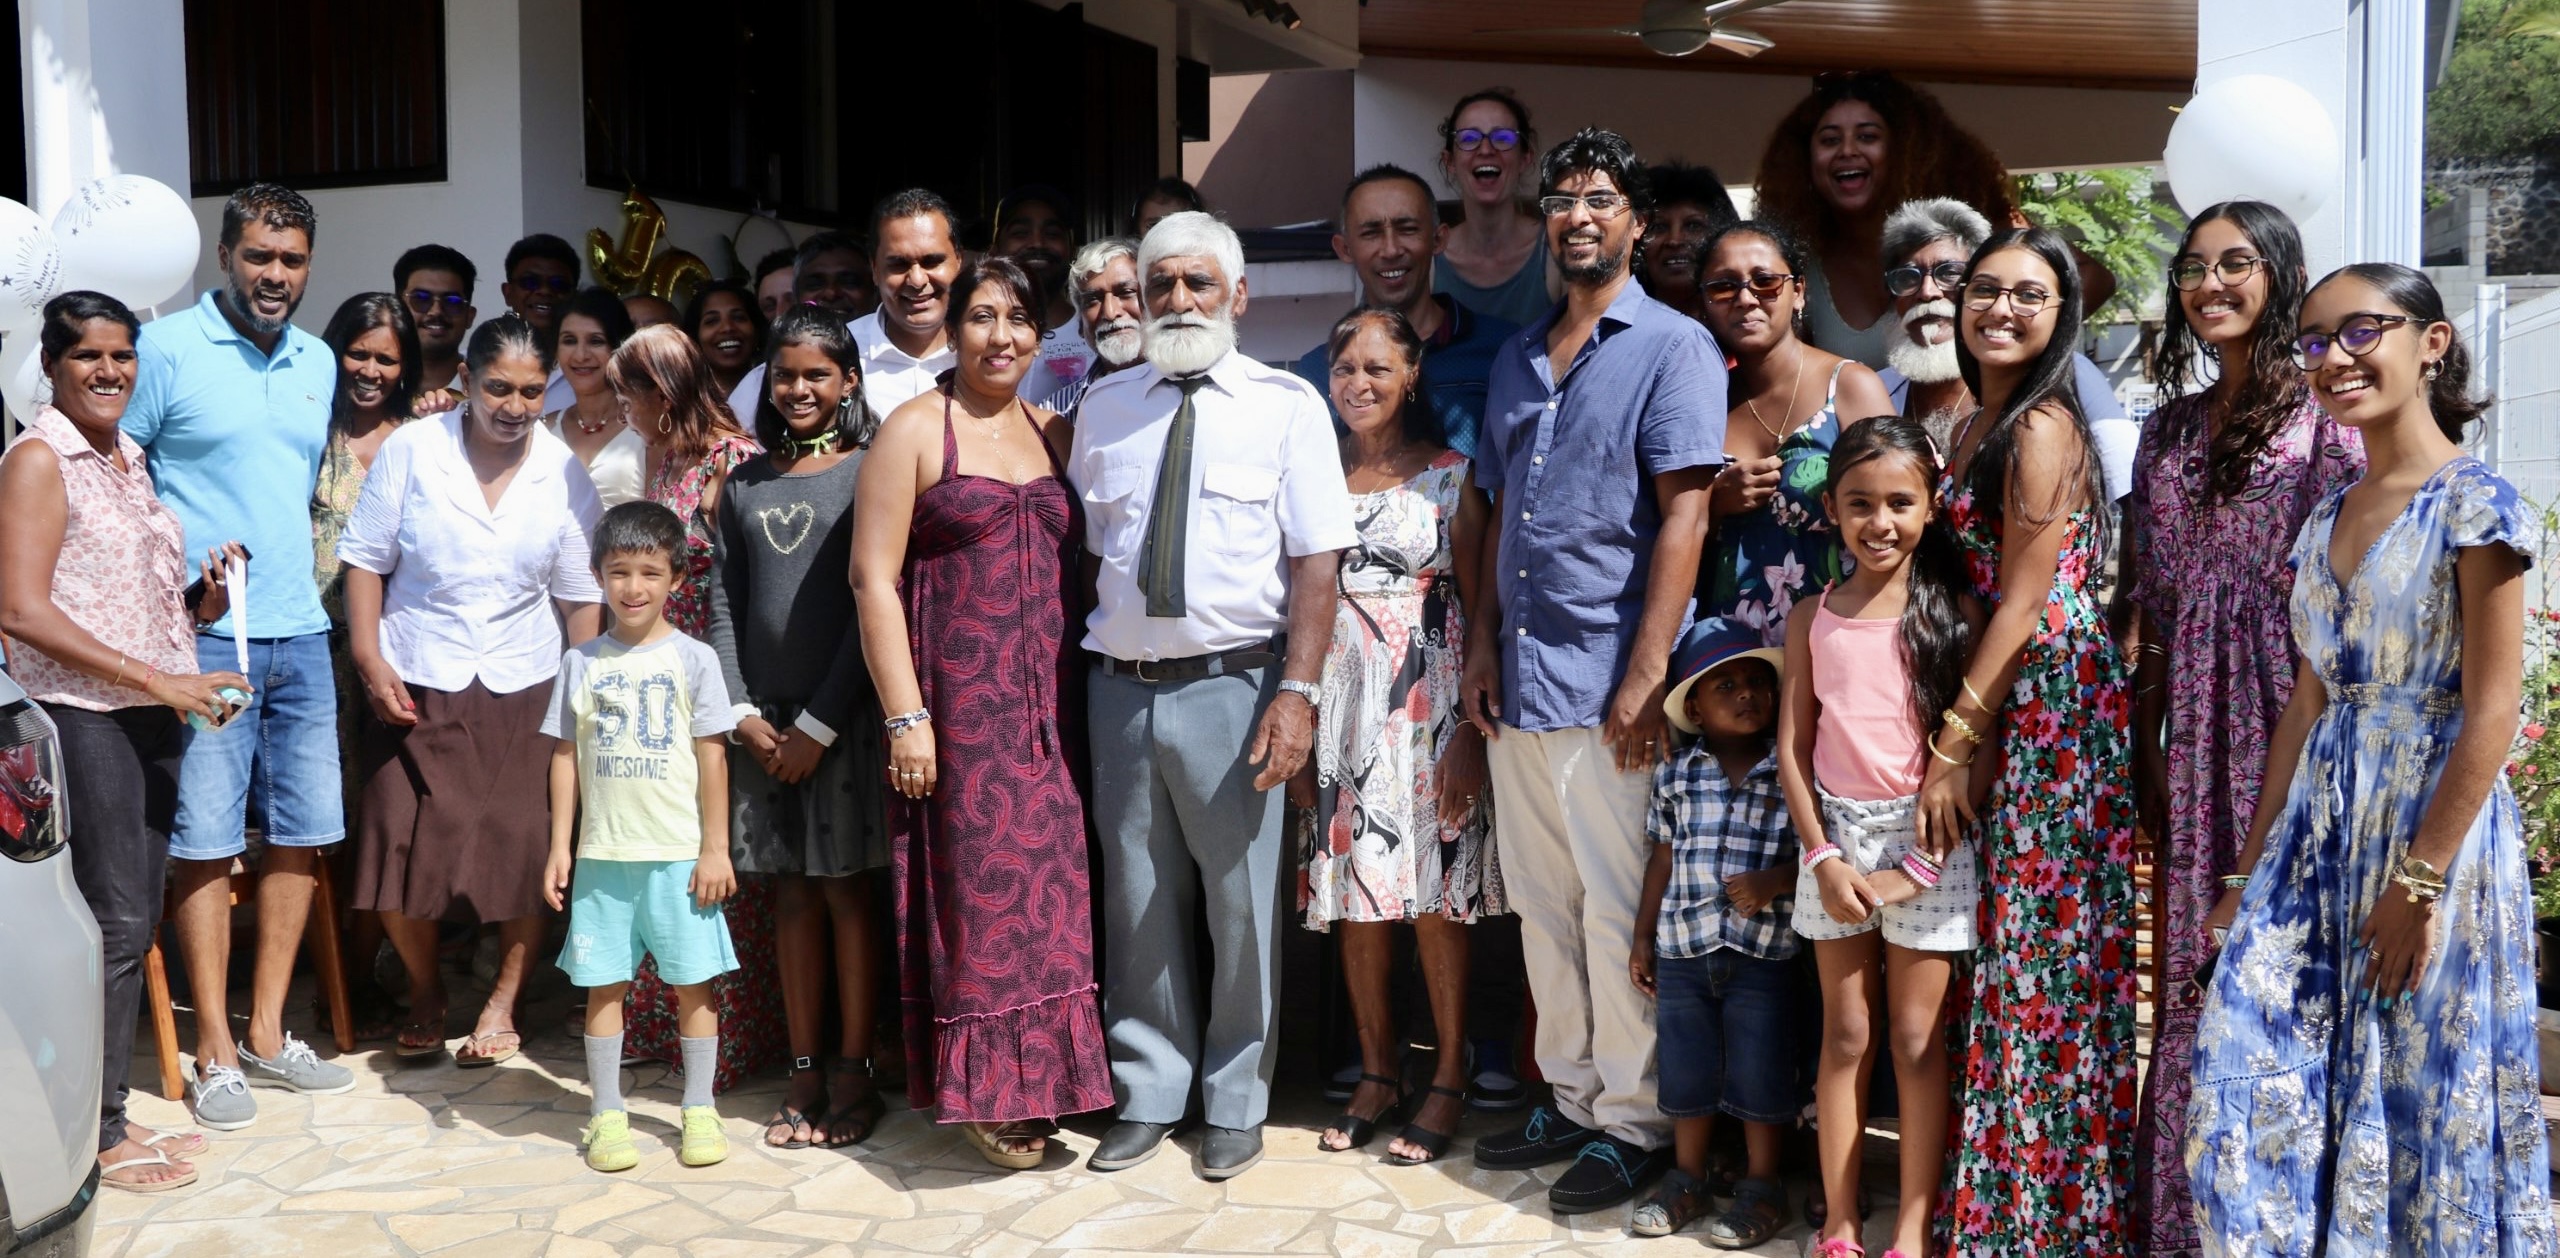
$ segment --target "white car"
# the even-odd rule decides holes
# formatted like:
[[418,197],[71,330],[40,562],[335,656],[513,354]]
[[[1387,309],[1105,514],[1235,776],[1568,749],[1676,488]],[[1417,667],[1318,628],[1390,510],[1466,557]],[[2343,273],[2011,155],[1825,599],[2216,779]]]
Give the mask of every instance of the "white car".
[[100,934],[73,877],[58,736],[52,721],[4,674],[0,674],[0,955],[10,959],[0,978],[0,1254],[72,1258],[89,1253],[99,1181],[97,1150],[102,1067],[103,997]]

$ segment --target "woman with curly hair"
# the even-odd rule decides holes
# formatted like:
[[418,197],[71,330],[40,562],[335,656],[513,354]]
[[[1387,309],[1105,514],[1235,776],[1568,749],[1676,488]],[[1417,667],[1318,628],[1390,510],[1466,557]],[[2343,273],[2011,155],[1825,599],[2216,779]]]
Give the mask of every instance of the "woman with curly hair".
[[1887,72],[1817,75],[1812,92],[1776,126],[1760,163],[1755,190],[1755,216],[1785,222],[1811,244],[1817,265],[1810,269],[1804,295],[1812,343],[1875,369],[1884,367],[1891,302],[1884,283],[1881,246],[1883,222],[1895,207],[1920,197],[1947,196],[1967,203],[1994,224],[2010,224],[2017,217],[2006,170],[1990,147],[1959,125],[1932,94]]

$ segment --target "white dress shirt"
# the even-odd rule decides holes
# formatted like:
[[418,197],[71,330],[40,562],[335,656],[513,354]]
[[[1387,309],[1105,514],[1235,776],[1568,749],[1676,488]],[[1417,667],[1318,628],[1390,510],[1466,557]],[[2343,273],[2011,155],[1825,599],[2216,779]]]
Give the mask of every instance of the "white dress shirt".
[[379,648],[402,680],[450,693],[478,681],[493,693],[508,694],[552,680],[565,646],[552,602],[601,603],[603,595],[590,567],[589,534],[601,512],[597,495],[584,468],[565,444],[539,425],[525,438],[532,446],[493,510],[489,507],[463,447],[460,410],[399,427],[381,446],[338,548],[342,562],[386,577]]
[[1183,618],[1150,617],[1137,578],[1167,432],[1182,392],[1150,363],[1098,380],[1083,396],[1067,470],[1084,503],[1086,547],[1099,561],[1098,606],[1089,619],[1085,647],[1122,660],[1175,659],[1253,647],[1287,628],[1287,558],[1348,548],[1359,540],[1328,410],[1314,389],[1294,375],[1231,352],[1212,367],[1197,394]]
[[863,396],[875,414],[884,418],[902,404],[930,390],[941,373],[957,365],[956,347],[947,337],[943,349],[922,358],[910,356],[887,337],[882,325],[882,315],[876,310],[853,321],[849,327],[860,354]]
[[766,364],[756,363],[741,379],[738,385],[730,391],[727,399],[738,427],[752,434],[755,430],[755,417],[765,390]]

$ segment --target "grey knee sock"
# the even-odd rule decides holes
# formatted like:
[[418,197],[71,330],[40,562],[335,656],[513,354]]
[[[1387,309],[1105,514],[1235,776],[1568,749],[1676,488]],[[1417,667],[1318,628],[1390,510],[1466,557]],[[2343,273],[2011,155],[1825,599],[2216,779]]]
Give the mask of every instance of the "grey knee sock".
[[619,1034],[608,1037],[584,1036],[584,1048],[591,1086],[591,1116],[625,1109],[620,1076],[624,1037]]
[[713,1079],[716,1072],[717,1034],[709,1037],[679,1037],[684,1073],[684,1088],[682,1105],[686,1107],[708,1106],[713,1103]]

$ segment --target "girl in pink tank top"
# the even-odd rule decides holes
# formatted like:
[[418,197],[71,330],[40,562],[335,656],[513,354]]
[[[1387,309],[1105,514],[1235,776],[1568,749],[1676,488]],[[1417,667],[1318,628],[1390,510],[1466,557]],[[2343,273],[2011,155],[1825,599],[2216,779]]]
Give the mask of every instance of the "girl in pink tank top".
[[[1779,774],[1802,851],[1792,924],[1814,947],[1824,994],[1825,1032],[1815,1088],[1821,1171],[1828,1215],[1811,1252],[1819,1258],[1861,1254],[1858,1178],[1868,1080],[1890,1025],[1902,1111],[1900,1202],[1887,1258],[1922,1255],[1943,1168],[1951,1090],[1942,1023],[1954,958],[1976,942],[1975,873],[1969,835],[1921,833],[1916,805],[1934,734],[1955,702],[1983,611],[1963,590],[1961,560],[1934,501],[1939,460],[1923,428],[1898,416],[1862,420],[1842,432],[1831,454],[1822,505],[1838,530],[1849,574],[1818,598],[1799,603],[1788,620],[1779,735]],[[1987,760],[1972,770],[1977,802],[1997,774]]]

